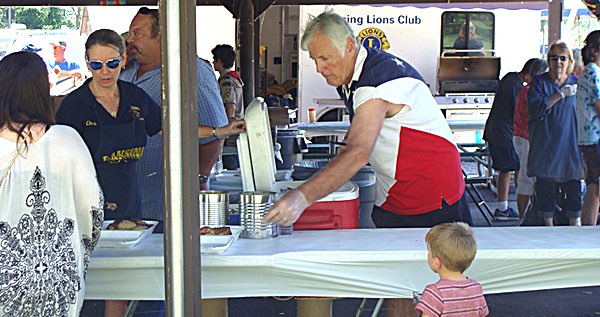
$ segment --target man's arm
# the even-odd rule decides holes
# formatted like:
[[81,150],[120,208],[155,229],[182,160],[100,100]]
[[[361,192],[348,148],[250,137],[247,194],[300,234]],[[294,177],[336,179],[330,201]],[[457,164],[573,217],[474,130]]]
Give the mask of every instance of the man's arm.
[[235,117],[235,111],[236,105],[233,103],[227,103],[223,106],[225,106],[225,109],[227,116],[230,120]]
[[[199,145],[199,173],[208,176],[217,160],[222,150],[224,140],[219,139],[203,144]],[[203,190],[208,189],[207,183],[200,184],[200,189]]]
[[[205,60],[197,59],[197,67],[198,77],[197,81],[198,95],[198,125],[222,127],[228,124],[228,123],[218,85],[216,78],[209,64]],[[209,176],[211,170],[222,150],[224,141],[214,137],[208,138],[200,139],[199,150],[199,173]],[[207,184],[200,184],[200,189],[207,189]]]
[[371,99],[360,106],[357,110],[345,140],[346,145],[344,150],[335,157],[318,173],[305,182],[297,189],[289,191],[280,199],[276,202],[264,219],[265,222],[273,222],[283,225],[290,225],[298,219],[304,209],[319,199],[333,192],[346,182],[367,163],[381,129],[389,107],[394,105],[380,99]]

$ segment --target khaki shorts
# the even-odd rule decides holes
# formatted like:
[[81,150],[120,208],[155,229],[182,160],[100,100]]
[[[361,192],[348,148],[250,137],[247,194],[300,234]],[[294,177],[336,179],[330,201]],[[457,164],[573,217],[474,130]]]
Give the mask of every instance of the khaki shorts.
[[532,196],[534,191],[535,177],[531,177],[527,176],[527,168],[529,149],[529,141],[521,137],[513,136],[513,144],[516,152],[519,158],[520,164],[520,168],[517,179],[517,184],[516,193],[519,195],[525,195]]

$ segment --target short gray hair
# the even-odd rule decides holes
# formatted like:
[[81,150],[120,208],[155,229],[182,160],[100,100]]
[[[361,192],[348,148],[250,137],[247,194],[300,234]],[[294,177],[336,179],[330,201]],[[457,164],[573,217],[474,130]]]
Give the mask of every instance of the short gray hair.
[[360,45],[352,29],[346,20],[341,16],[331,10],[327,10],[317,16],[312,16],[306,26],[301,39],[301,48],[307,52],[317,30],[321,30],[332,42],[343,56],[347,38],[352,38],[357,49]]

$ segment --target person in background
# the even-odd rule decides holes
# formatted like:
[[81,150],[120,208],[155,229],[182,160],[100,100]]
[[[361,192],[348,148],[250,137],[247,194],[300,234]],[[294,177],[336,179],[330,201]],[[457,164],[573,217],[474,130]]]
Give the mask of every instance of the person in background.
[[212,49],[213,61],[213,67],[220,75],[218,80],[221,96],[222,97],[227,115],[230,120],[234,119],[239,120],[243,119],[244,115],[243,88],[243,83],[238,74],[234,71],[233,67],[236,57],[236,53],[232,46],[224,44],[221,44]]
[[80,65],[75,62],[67,61],[65,57],[65,53],[67,46],[66,41],[56,41],[49,44],[53,47],[53,53],[54,59],[47,62],[48,71],[51,77],[56,77],[56,82],[59,83],[64,79],[71,77],[75,77],[77,79],[82,79],[82,74]]
[[[160,105],[161,101],[161,59],[159,13],[157,9],[150,9],[142,7],[135,16],[130,25],[128,41],[128,52],[132,54],[130,64],[121,75],[122,80],[134,83],[148,93],[155,102]],[[141,187],[142,205],[144,216],[153,219],[164,220],[164,215],[162,149],[162,138],[159,136],[148,139],[148,144],[139,166],[139,174]],[[196,64],[198,76],[198,124],[211,127],[226,126],[228,122],[215,75],[209,63],[198,58]],[[208,189],[208,181],[210,173],[222,150],[224,140],[216,137],[202,138],[199,142],[199,176],[201,189]]]
[[[517,205],[519,215],[519,219],[522,219],[524,214],[533,194],[535,178],[527,176],[527,166],[529,151],[529,136],[527,106],[527,95],[531,85],[527,85],[518,93],[514,114],[513,145],[516,153],[519,159],[519,170],[516,183]],[[532,67],[533,70],[538,70],[531,73],[532,78],[546,72],[548,68],[547,62],[542,59],[536,59]]]
[[[161,102],[161,39],[159,15],[159,10],[141,7],[130,23],[127,51],[131,58],[126,69],[122,73],[120,79],[133,83],[141,88],[160,106]],[[144,155],[138,167],[138,173],[142,203],[141,208],[144,218],[160,220],[154,232],[161,232],[164,219],[163,166],[163,143],[161,135],[148,138]],[[196,62],[198,103],[198,124],[205,127],[219,127],[227,125],[229,121],[226,114],[216,77],[210,64],[206,61],[198,58]],[[218,128],[214,136],[199,139],[199,173],[200,189],[208,189],[210,173],[221,153],[223,147],[225,134]],[[143,309],[160,311],[165,309],[162,301],[152,303],[142,303]],[[232,121],[229,126],[235,124],[239,121]]]
[[0,247],[2,271],[0,282],[0,310],[4,316],[32,316],[36,317],[57,316],[79,316],[85,293],[85,276],[91,253],[97,244],[103,219],[103,195],[97,180],[93,162],[85,144],[77,132],[69,127],[55,124],[48,77],[44,61],[37,54],[29,52],[18,52],[7,55],[0,62],[0,206]]
[[[314,61],[318,72],[324,77],[329,85],[336,87],[350,114],[351,125],[344,141],[346,145],[339,148],[338,153],[320,172],[314,175],[297,188],[287,191],[272,207],[263,221],[289,226],[297,220],[308,206],[339,188],[369,162],[376,173],[376,194],[372,217],[374,223],[378,228],[431,227],[440,223],[460,221],[471,222],[464,196],[465,185],[458,150],[452,139],[451,131],[422,77],[414,68],[405,61],[384,51],[362,47],[358,42],[350,26],[344,18],[332,11],[325,11],[308,22],[301,40],[302,49],[307,50]],[[411,300],[401,299],[387,300],[388,316],[409,316],[415,313]]]
[[512,220],[519,219],[519,213],[512,208],[508,206],[508,200],[511,176],[513,171],[519,171],[519,158],[513,145],[513,121],[517,97],[519,93],[528,82],[532,79],[533,75],[540,73],[540,69],[532,66],[542,67],[543,65],[534,58],[527,61],[520,72],[510,72],[501,79],[495,92],[495,96],[491,110],[485,125],[483,139],[487,141],[492,161],[492,168],[499,172],[497,179],[497,187],[498,207],[494,212],[494,220]]
[[584,162],[578,147],[576,113],[575,115],[577,83],[576,78],[571,73],[573,62],[571,51],[565,43],[559,40],[550,45],[549,52],[547,58],[549,68],[548,72],[535,77],[530,83],[531,87],[528,93],[529,136],[530,148],[527,168],[529,177],[536,177],[534,188],[535,195],[532,208],[543,215],[545,225],[553,227],[554,211],[557,203],[567,215],[570,225],[576,225],[580,224],[581,206],[581,186],[580,182],[584,173]]
[[578,143],[584,159],[586,168],[586,177],[585,175],[586,189],[582,206],[582,225],[597,225],[599,200],[600,155],[598,151],[597,145],[600,139],[600,31],[593,31],[585,38],[585,45],[582,50],[583,59],[585,67],[580,76],[578,82],[578,88],[576,96],[576,113],[578,132]]
[[468,225],[460,222],[454,223],[439,224],[429,230],[425,237],[428,251],[427,262],[432,271],[438,274],[440,278],[435,284],[431,284],[426,287],[416,309],[424,317],[454,316],[469,317],[481,317],[489,315],[489,311],[481,285],[477,282],[465,276],[464,272],[471,264],[475,257],[477,250],[477,243],[473,232]]
[[[471,23],[468,24],[468,31],[467,28],[467,24],[463,23],[460,28],[458,36],[453,44],[453,48],[459,50],[482,50],[484,47],[483,43],[479,39],[476,32],[476,27]],[[484,56],[484,52],[478,52],[459,52],[452,54],[455,56]]]

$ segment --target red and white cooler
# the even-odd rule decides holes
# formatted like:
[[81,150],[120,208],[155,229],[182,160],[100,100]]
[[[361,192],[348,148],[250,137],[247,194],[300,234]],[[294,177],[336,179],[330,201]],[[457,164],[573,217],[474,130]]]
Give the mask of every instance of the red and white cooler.
[[[275,156],[266,102],[261,98],[256,98],[249,105],[245,111],[246,132],[241,133],[237,141],[237,146],[243,187],[244,191],[271,191],[280,193],[288,189],[296,188],[304,181],[280,182],[275,181],[276,170],[275,165]],[[347,182],[337,190],[308,207],[294,225],[294,230],[317,230],[350,229],[358,228],[360,203],[359,196],[359,187],[351,182]]]

